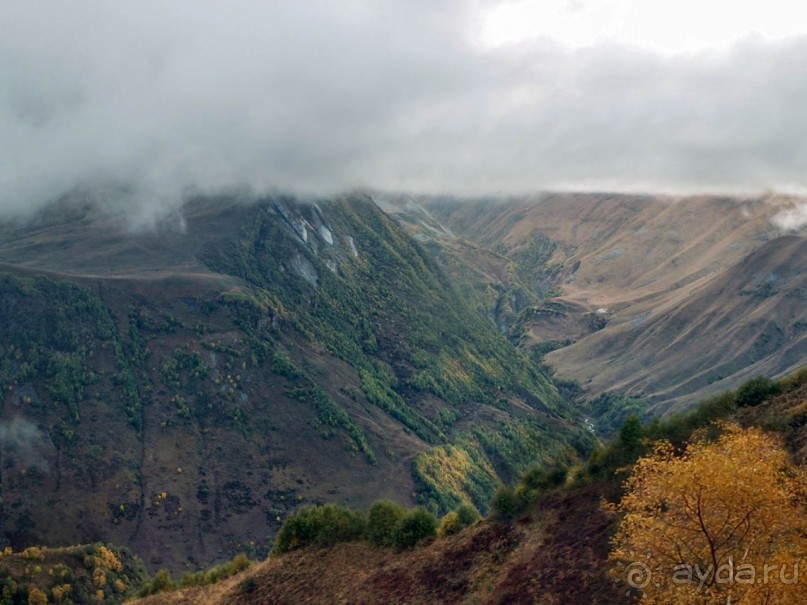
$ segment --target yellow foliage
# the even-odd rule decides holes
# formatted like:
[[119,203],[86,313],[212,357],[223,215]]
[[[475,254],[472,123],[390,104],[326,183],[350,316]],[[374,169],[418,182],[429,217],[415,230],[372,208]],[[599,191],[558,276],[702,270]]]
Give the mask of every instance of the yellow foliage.
[[54,586],[51,590],[55,603],[62,603],[72,590],[72,586],[69,584],[63,584],[59,586]]
[[47,596],[43,591],[34,586],[30,586],[28,592],[28,605],[47,605],[48,601]]
[[758,429],[741,429],[733,425],[722,425],[723,435],[713,442],[708,442],[700,434],[680,456],[668,442],[657,445],[653,454],[639,460],[626,484],[626,493],[617,509],[624,515],[610,557],[618,563],[615,572],[633,588],[643,591],[642,604],[714,605],[727,603],[749,605],[768,603],[800,605],[807,602],[807,525],[803,471],[790,465],[787,454],[776,440]]
[[106,582],[106,575],[100,567],[95,569],[93,572],[93,583],[96,587],[100,588],[104,586]]
[[98,552],[97,556],[101,564],[109,570],[117,571],[121,571],[123,568],[122,564],[115,554],[108,548],[104,546],[100,546],[97,552]]
[[29,547],[22,551],[21,555],[23,559],[35,561],[43,561],[45,558],[41,548],[37,547]]
[[[438,486],[444,491],[454,493],[461,497],[464,503],[471,503],[464,494],[469,475],[475,464],[468,452],[461,448],[450,445],[446,445],[433,448],[423,453],[418,459],[417,463],[422,474],[433,479]],[[496,476],[495,471],[484,458],[480,463],[484,472],[491,476]]]
[[442,518],[437,531],[439,537],[444,537],[458,533],[462,528],[458,513],[455,511],[450,511]]

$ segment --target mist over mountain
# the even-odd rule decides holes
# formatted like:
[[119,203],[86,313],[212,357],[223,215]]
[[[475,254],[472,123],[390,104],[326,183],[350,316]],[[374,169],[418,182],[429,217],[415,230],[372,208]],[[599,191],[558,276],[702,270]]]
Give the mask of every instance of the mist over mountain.
[[230,2],[226,11],[215,2],[147,2],[132,6],[93,0],[50,6],[46,14],[29,2],[9,0],[0,7],[2,22],[11,24],[0,46],[3,91],[0,107],[0,215],[22,215],[73,192],[99,192],[98,200],[126,210],[136,224],[147,224],[199,192],[213,194],[247,186],[259,194],[277,190],[328,195],[361,186],[400,191],[473,195],[567,189],[582,191],[695,192],[801,191],[805,169],[803,144],[805,92],[800,69],[807,54],[807,42],[800,35],[773,39],[745,33],[726,46],[670,54],[599,37],[576,49],[545,35],[491,48],[480,37],[488,12],[476,1],[366,3]]

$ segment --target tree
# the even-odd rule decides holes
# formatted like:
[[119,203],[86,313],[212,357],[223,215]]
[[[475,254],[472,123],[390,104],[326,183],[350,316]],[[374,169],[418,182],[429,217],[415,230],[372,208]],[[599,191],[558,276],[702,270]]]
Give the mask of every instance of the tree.
[[38,588],[34,586],[30,586],[28,593],[28,605],[47,605],[48,600],[46,594]]
[[769,603],[794,604],[807,602],[807,581],[799,582],[798,573],[807,573],[807,547],[803,472],[789,464],[788,456],[776,439],[755,428],[744,429],[724,423],[717,441],[707,442],[704,432],[696,435],[683,453],[678,453],[667,441],[657,444],[653,453],[637,461],[618,509],[623,515],[611,555],[612,560],[619,562],[616,570],[631,586],[644,592],[643,604],[755,604]]
[[641,443],[642,433],[641,420],[637,414],[630,414],[626,419],[620,429],[619,438],[621,443],[629,449],[636,449]]

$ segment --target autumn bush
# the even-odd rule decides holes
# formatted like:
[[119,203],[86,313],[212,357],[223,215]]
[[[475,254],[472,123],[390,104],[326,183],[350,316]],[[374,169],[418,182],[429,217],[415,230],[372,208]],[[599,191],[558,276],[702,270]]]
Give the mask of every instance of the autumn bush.
[[449,511],[440,521],[437,530],[437,535],[440,537],[444,537],[456,534],[462,529],[456,511]]

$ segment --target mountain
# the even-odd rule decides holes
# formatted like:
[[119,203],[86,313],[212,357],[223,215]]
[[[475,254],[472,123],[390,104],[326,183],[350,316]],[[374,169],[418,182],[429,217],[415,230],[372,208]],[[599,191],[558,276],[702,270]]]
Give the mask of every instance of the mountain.
[[804,235],[788,234],[777,226],[777,218],[804,200],[786,197],[738,198],[707,196],[676,198],[657,196],[594,194],[547,194],[528,198],[465,200],[435,197],[386,197],[386,206],[438,259],[447,273],[474,285],[478,306],[512,340],[557,370],[558,376],[579,382],[591,398],[606,391],[642,400],[642,409],[656,415],[687,408],[708,394],[731,388],[755,374],[778,375],[792,370],[807,359],[807,315]]
[[631,411],[660,415],[689,407],[702,395],[732,387],[754,374],[784,374],[806,360],[805,235],[782,233],[775,217],[802,200],[562,194],[503,200],[463,200],[371,193],[316,200],[239,196],[194,199],[149,229],[136,228],[123,217],[81,198],[67,199],[31,218],[0,224],[0,404],[0,545],[21,548],[102,541],[124,545],[142,556],[147,568],[197,569],[242,552],[262,556],[287,515],[305,504],[337,502],[362,509],[378,497],[427,506],[440,514],[466,501],[485,511],[499,482],[512,482],[530,465],[575,464],[590,454],[597,433],[608,436]]
[[149,230],[136,230],[123,218],[81,198],[66,200],[29,219],[0,225],[0,385],[3,395],[0,404],[0,542],[16,548],[102,541],[125,545],[141,555],[148,568],[201,568],[245,550],[255,556],[265,553],[284,518],[302,504],[335,501],[363,507],[381,496],[444,511],[465,500],[485,509],[495,488],[536,462],[574,461],[590,452],[594,439],[547,375],[494,328],[459,291],[427,250],[365,195],[306,201],[280,196],[257,199],[233,196],[197,199]]

